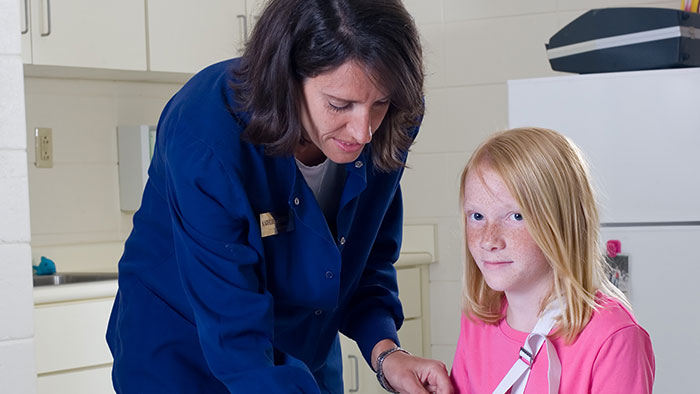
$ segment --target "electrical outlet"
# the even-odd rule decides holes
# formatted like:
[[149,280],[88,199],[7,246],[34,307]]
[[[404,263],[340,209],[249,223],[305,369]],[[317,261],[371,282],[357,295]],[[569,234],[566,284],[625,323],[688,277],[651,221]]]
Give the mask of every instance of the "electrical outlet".
[[52,128],[35,128],[35,150],[36,156],[35,165],[39,168],[53,168],[53,151]]

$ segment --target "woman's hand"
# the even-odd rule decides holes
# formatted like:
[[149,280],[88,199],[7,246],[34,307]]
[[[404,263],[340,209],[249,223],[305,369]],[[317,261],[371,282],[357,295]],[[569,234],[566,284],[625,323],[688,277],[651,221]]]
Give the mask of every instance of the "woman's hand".
[[[396,351],[385,357],[381,367],[386,380],[393,389],[401,393],[414,394],[425,394],[429,393],[450,394],[454,392],[445,366],[442,362],[410,355],[401,351]],[[392,340],[384,339],[376,344],[372,351],[373,369],[377,369],[376,361],[379,354],[397,346]]]
[[400,352],[395,352],[385,358],[383,365],[383,371],[387,381],[395,391],[402,393],[415,394],[425,394],[429,393],[446,394],[453,394],[453,389],[445,365],[439,361],[419,357]]

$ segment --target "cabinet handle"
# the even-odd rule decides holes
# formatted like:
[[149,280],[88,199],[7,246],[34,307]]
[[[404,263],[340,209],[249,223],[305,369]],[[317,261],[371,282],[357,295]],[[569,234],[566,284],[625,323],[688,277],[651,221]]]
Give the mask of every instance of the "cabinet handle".
[[348,392],[353,393],[358,392],[360,387],[359,386],[359,366],[358,357],[354,355],[348,355],[348,358],[352,359],[354,361],[355,369],[354,367],[355,375],[354,373],[355,379],[355,384],[354,388],[348,390]]
[[48,29],[46,33],[42,32],[41,35],[43,37],[49,36],[51,33],[51,17],[50,0],[46,0],[46,7],[47,23],[47,27]]
[[28,11],[29,13],[28,4],[28,0],[24,0],[24,20],[25,26],[23,30],[21,30],[21,35],[28,33],[29,29],[29,20]]
[[239,26],[241,26],[243,30],[243,37],[244,41],[247,41],[248,37],[247,19],[246,15],[239,14],[237,17],[239,20]]

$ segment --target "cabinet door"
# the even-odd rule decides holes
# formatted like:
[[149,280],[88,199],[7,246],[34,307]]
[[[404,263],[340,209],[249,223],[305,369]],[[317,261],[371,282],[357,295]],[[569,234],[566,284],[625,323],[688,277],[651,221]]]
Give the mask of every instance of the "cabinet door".
[[31,0],[30,14],[31,18],[32,64],[130,70],[146,70],[145,13],[143,0],[122,0],[118,1],[98,0]]
[[104,365],[112,363],[112,357],[105,339],[105,334],[114,298],[107,298],[85,301],[50,304],[36,306],[34,310],[35,334],[34,339],[36,355],[36,366],[38,374],[42,374]]
[[243,43],[243,35],[246,9],[244,0],[209,0],[205,2],[198,2],[187,0],[149,0],[147,3],[148,11],[150,70],[155,71],[180,72],[193,73],[212,63],[238,56]]
[[112,384],[111,375],[112,366],[109,364],[92,368],[80,369],[63,373],[51,374],[37,377],[37,394],[115,394]]
[[423,357],[423,344],[422,321],[421,319],[408,319],[410,320],[405,320],[401,328],[398,332],[399,339],[402,347],[416,356]]
[[397,269],[397,278],[399,290],[399,295],[402,305],[405,319],[420,318],[422,313],[421,296],[421,285],[420,268],[416,267],[409,268]]
[[18,0],[20,4],[20,23],[21,39],[22,61],[27,64],[32,62],[31,45],[31,31],[30,27],[31,23],[30,18],[30,9],[29,0]]
[[355,342],[341,334],[340,340],[343,358],[343,372],[344,394],[379,394],[384,393],[376,379],[374,372],[367,364]]
[[266,6],[269,0],[247,0],[246,3],[247,26],[246,27],[248,35],[259,19],[262,12]]

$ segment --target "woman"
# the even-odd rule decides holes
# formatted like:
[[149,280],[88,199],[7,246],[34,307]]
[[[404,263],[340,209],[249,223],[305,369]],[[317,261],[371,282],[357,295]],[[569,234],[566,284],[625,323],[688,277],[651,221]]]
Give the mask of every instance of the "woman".
[[625,297],[608,279],[605,262],[599,246],[599,218],[588,169],[577,147],[556,131],[537,128],[521,128],[498,133],[487,140],[475,151],[462,173],[461,188],[467,249],[463,297],[464,313],[451,376],[458,393],[565,393],[569,394],[614,393],[648,394],[652,392],[655,364],[650,336],[637,322]]
[[220,393],[229,392],[272,393],[305,392],[343,393],[339,331],[354,339],[386,388],[403,392],[452,391],[445,368],[441,363],[412,356],[398,348],[397,331],[403,319],[393,264],[399,255],[403,209],[399,184],[407,153],[423,113],[421,48],[415,26],[399,0],[272,0],[258,21],[242,58],[215,64],[192,78],[167,104],[159,121],[157,141],[142,202],[119,264],[119,290],[106,335],[114,358],[113,379],[116,392]]

